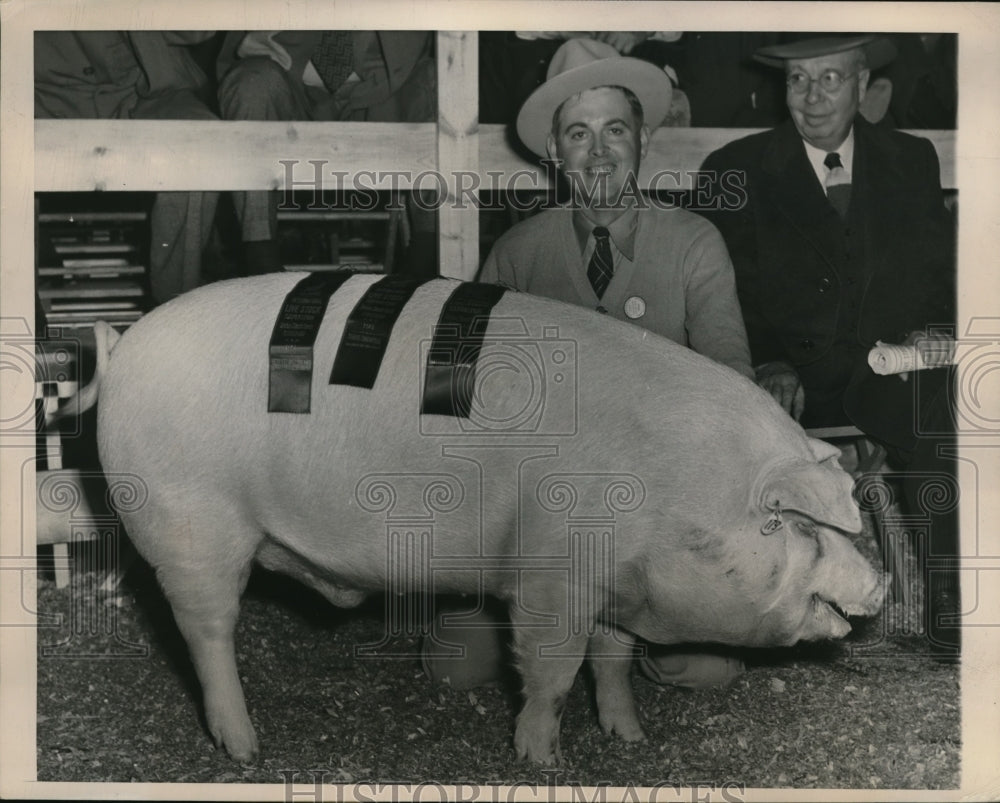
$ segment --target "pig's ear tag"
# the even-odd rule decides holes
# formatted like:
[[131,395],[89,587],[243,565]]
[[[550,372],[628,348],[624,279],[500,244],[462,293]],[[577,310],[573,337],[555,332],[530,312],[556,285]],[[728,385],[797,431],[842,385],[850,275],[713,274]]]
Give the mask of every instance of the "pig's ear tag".
[[780,504],[776,504],[772,511],[771,515],[761,527],[761,533],[765,535],[770,535],[783,527],[782,513]]

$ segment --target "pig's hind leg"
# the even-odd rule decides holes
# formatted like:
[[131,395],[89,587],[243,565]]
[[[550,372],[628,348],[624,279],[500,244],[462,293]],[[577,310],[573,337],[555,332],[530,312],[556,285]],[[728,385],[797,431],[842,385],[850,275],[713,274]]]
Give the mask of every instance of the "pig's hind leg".
[[254,758],[258,751],[257,739],[248,714],[236,664],[234,633],[239,611],[240,598],[250,574],[255,550],[262,536],[253,526],[231,511],[220,511],[216,500],[215,516],[204,518],[206,528],[192,531],[189,518],[181,525],[182,529],[170,529],[164,520],[157,522],[157,530],[178,553],[166,555],[161,547],[150,560],[173,611],[176,622],[187,644],[202,689],[207,726],[216,744],[225,748],[234,759],[245,762]]
[[589,662],[595,684],[595,695],[599,721],[604,732],[616,734],[626,741],[637,741],[646,738],[640,723],[630,681],[630,672],[633,660],[635,637],[629,633],[615,629],[610,632],[597,632],[591,637],[588,647]]

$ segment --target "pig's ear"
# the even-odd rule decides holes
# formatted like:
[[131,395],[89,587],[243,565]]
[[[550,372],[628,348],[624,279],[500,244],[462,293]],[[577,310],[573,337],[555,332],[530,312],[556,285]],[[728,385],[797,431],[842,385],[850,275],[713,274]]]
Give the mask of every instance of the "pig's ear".
[[775,467],[764,479],[762,493],[758,497],[762,511],[773,511],[779,508],[799,512],[822,524],[849,532],[861,531],[860,513],[852,495],[853,481],[847,473],[830,465],[795,461]]
[[829,443],[815,438],[808,438],[809,447],[817,461],[821,463],[839,458],[841,454],[841,450]]

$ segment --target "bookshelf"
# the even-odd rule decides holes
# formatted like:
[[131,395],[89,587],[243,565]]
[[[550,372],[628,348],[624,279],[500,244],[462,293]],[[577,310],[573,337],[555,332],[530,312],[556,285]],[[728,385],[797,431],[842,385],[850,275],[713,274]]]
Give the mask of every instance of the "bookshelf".
[[39,196],[37,218],[36,287],[49,326],[74,329],[92,326],[98,318],[121,328],[133,324],[150,307],[147,269],[149,246],[149,212],[145,197],[118,193],[105,199],[90,193],[55,193]]

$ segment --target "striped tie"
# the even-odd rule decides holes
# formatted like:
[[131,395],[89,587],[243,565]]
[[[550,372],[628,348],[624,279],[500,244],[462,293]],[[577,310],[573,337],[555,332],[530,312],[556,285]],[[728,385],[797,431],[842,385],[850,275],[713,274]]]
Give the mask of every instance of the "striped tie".
[[826,178],[825,186],[828,199],[841,218],[846,220],[850,201],[851,189],[851,179],[843,165],[839,153],[828,153],[824,161],[824,165],[829,171]]
[[598,298],[602,297],[613,275],[613,260],[610,247],[609,232],[607,228],[599,226],[593,229],[593,235],[595,239],[595,248],[588,266],[587,276]]

